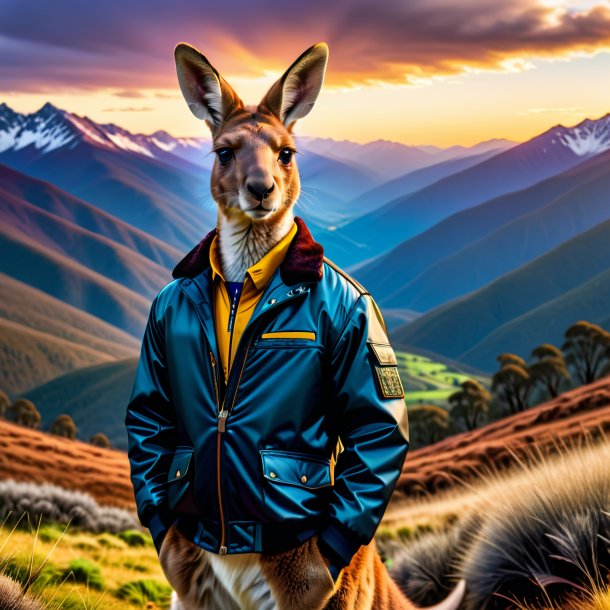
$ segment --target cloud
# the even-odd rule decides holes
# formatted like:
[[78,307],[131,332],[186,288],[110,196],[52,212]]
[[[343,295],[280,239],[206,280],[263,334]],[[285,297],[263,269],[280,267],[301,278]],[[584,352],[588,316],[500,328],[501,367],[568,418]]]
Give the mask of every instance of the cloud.
[[152,111],[155,109],[152,107],[125,107],[121,108],[107,108],[100,110],[103,112],[141,112]]
[[34,0],[5,0],[0,7],[0,63],[4,89],[46,93],[61,90],[113,87],[128,91],[147,89],[178,89],[172,52],[177,42],[186,41],[199,48],[230,83],[232,76],[259,77],[272,70],[280,75],[303,50],[319,40],[329,42],[330,57],[326,80],[326,87],[361,86],[380,82],[394,84],[416,83],[424,79],[459,75],[467,71],[486,70],[505,71],[527,69],[532,58],[558,58],[610,49],[610,4],[605,0],[399,0],[370,1],[358,0],[312,0],[280,4],[271,0],[257,1],[235,0],[215,6],[213,11],[201,0],[184,0],[178,4],[153,0],[133,0],[129,2],[85,3],[75,0],[56,0],[52,3],[41,3]]
[[144,94],[140,91],[136,89],[126,89],[115,92],[111,94],[116,97],[127,98],[145,98]]

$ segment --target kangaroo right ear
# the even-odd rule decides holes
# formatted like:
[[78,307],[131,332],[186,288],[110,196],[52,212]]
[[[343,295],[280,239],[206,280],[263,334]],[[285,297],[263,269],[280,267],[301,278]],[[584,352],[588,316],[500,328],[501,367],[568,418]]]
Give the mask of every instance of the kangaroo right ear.
[[178,78],[181,91],[192,113],[198,118],[204,120],[214,135],[232,111],[236,108],[245,106],[242,101],[232,88],[211,64],[204,55],[191,45],[184,43],[179,43],[175,48],[174,53]]

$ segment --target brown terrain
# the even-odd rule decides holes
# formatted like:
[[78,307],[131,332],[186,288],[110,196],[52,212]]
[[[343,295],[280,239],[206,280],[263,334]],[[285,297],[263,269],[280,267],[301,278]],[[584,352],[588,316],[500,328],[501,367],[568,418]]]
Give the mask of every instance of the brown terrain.
[[[516,456],[523,457],[534,448],[551,451],[560,443],[580,442],[587,437],[595,437],[606,434],[610,429],[610,375],[591,384],[573,389],[550,401],[469,432],[460,434],[426,447],[409,452],[404,469],[397,486],[396,499],[456,486],[462,480],[477,476],[478,471],[490,467],[504,469],[514,462]],[[129,475],[129,464],[125,452],[98,448],[84,442],[67,440],[0,420],[0,479],[10,479],[40,483],[50,483],[66,488],[90,493],[100,504],[136,510]]]
[[459,434],[409,453],[397,487],[397,496],[424,494],[459,485],[460,481],[478,477],[481,471],[492,469],[505,469],[534,450],[550,454],[563,444],[567,445],[607,434],[610,429],[610,376],[605,376],[594,382],[563,393],[556,398],[527,410],[504,418],[469,432]]
[[0,480],[11,479],[18,481],[53,484],[64,488],[90,493],[100,504],[135,510],[135,501],[129,477],[129,464],[126,452],[99,448],[84,442],[62,438],[43,432],[32,430],[0,419]]

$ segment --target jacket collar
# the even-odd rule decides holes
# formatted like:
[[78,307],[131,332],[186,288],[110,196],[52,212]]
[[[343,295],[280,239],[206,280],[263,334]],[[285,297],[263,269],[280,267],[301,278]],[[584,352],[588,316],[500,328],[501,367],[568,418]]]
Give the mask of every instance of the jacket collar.
[[[289,286],[298,282],[321,281],[323,274],[323,264],[324,250],[322,245],[314,240],[303,219],[295,215],[295,222],[297,226],[297,231],[279,268],[282,281]],[[191,249],[175,267],[172,272],[172,278],[187,277],[192,278],[198,275],[210,266],[209,252],[212,240],[217,233],[217,226],[203,237],[199,243]]]

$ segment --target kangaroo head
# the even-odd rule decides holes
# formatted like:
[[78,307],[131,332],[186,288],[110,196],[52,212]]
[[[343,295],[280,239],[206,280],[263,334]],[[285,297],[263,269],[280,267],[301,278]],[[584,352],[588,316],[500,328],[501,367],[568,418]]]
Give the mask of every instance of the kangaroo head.
[[289,227],[293,220],[292,209],[300,193],[300,181],[295,156],[296,149],[292,130],[296,121],[306,116],[312,108],[322,87],[328,56],[328,46],[321,41],[303,52],[271,87],[258,105],[245,105],[233,89],[200,51],[183,42],[175,47],[175,58],[180,89],[192,113],[207,124],[213,136],[213,150],[216,155],[211,176],[211,193],[218,206],[219,225],[226,220],[235,226],[265,225],[267,232],[275,225],[274,235],[281,226]]

